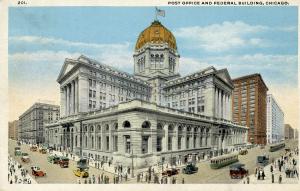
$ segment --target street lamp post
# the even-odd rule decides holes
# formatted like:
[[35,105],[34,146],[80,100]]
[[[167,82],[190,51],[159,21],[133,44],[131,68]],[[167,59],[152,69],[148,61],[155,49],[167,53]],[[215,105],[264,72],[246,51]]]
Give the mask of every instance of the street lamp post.
[[134,170],[133,157],[133,151],[132,142],[131,144],[131,160],[132,158],[131,165],[132,170],[131,173],[131,178],[134,178],[134,172],[133,174]]

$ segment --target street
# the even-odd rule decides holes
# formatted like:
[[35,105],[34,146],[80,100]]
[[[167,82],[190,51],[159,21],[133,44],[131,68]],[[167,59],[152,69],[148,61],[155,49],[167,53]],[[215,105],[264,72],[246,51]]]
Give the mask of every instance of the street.
[[[20,157],[14,155],[14,149],[17,145],[15,141],[9,140],[9,154],[26,169],[31,173],[30,166],[38,166],[47,173],[47,177],[39,177],[35,179],[38,183],[78,183],[79,178],[74,175],[72,171],[76,169],[76,164],[74,161],[70,160],[69,168],[62,168],[58,165],[49,163],[47,159],[48,154],[42,154],[38,152],[31,152],[29,149],[29,145],[21,145],[21,151],[29,153],[30,158],[30,162],[26,164],[26,163],[21,162]],[[199,169],[197,173],[189,175],[181,173],[181,168],[179,174],[174,176],[177,180],[177,183],[181,183],[183,178],[184,178],[185,183],[189,184],[194,183],[221,183],[219,184],[228,183],[234,184],[238,183],[242,183],[240,179],[231,179],[229,175],[229,166],[224,167],[220,169],[211,169],[209,165],[209,161],[204,161],[197,163]],[[249,175],[254,174],[256,165],[256,159],[258,155],[262,155],[264,154],[269,155],[271,161],[278,158],[285,153],[285,148],[275,152],[268,152],[269,147],[267,146],[263,149],[256,147],[248,150],[248,154],[244,155],[239,155],[239,162],[245,164],[245,168],[249,170]],[[113,183],[114,174],[106,172],[102,170],[91,167],[89,169],[90,178],[93,174],[97,177],[102,173],[110,178],[110,183]],[[298,146],[298,142],[295,140],[290,141],[286,142],[286,148],[288,147],[292,149],[296,148]],[[136,178],[127,180],[129,181],[123,183],[137,183]],[[83,183],[85,179],[81,179],[81,183]]]

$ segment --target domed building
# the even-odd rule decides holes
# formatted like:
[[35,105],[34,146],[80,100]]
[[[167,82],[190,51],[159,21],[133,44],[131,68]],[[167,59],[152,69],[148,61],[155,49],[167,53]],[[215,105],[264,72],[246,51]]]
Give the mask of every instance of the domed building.
[[138,38],[135,46],[134,59],[134,75],[142,79],[146,80],[150,78],[159,76],[168,79],[179,77],[179,59],[180,55],[178,54],[176,40],[173,34],[164,26],[158,21],[154,21],[151,25],[141,32]]
[[178,165],[188,162],[202,160],[234,151],[246,145],[247,135],[247,127],[232,123],[231,100],[233,85],[227,69],[218,70],[213,67],[202,69],[195,68],[194,73],[181,77],[179,73],[179,55],[175,35],[160,22],[156,20],[138,35],[133,55],[134,61],[134,75],[121,71],[85,56],[81,56],[77,59],[66,59],[59,74],[57,81],[60,85],[60,93],[61,97],[60,110],[61,118],[53,123],[46,124],[45,135],[46,143],[60,151],[70,153],[76,156],[89,158],[92,165],[97,167],[102,162],[110,162],[114,165],[122,165],[132,173],[132,169],[136,169],[160,165]]

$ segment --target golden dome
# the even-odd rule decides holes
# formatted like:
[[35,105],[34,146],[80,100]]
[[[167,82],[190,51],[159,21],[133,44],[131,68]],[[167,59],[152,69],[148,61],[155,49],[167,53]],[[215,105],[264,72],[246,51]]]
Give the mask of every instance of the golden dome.
[[158,21],[154,21],[150,26],[140,33],[136,43],[135,50],[137,50],[139,49],[147,43],[149,42],[157,44],[166,43],[170,46],[169,47],[174,49],[177,50],[176,40],[173,34],[165,27]]

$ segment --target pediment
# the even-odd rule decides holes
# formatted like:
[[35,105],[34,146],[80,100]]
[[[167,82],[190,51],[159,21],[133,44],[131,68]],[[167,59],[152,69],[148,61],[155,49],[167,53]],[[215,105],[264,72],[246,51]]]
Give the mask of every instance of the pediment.
[[74,67],[77,63],[73,61],[72,63],[72,60],[66,59],[60,71],[60,73],[57,79],[58,82]]
[[232,80],[229,74],[227,69],[224,69],[217,71],[216,75],[220,78],[225,82],[230,85],[233,86]]

